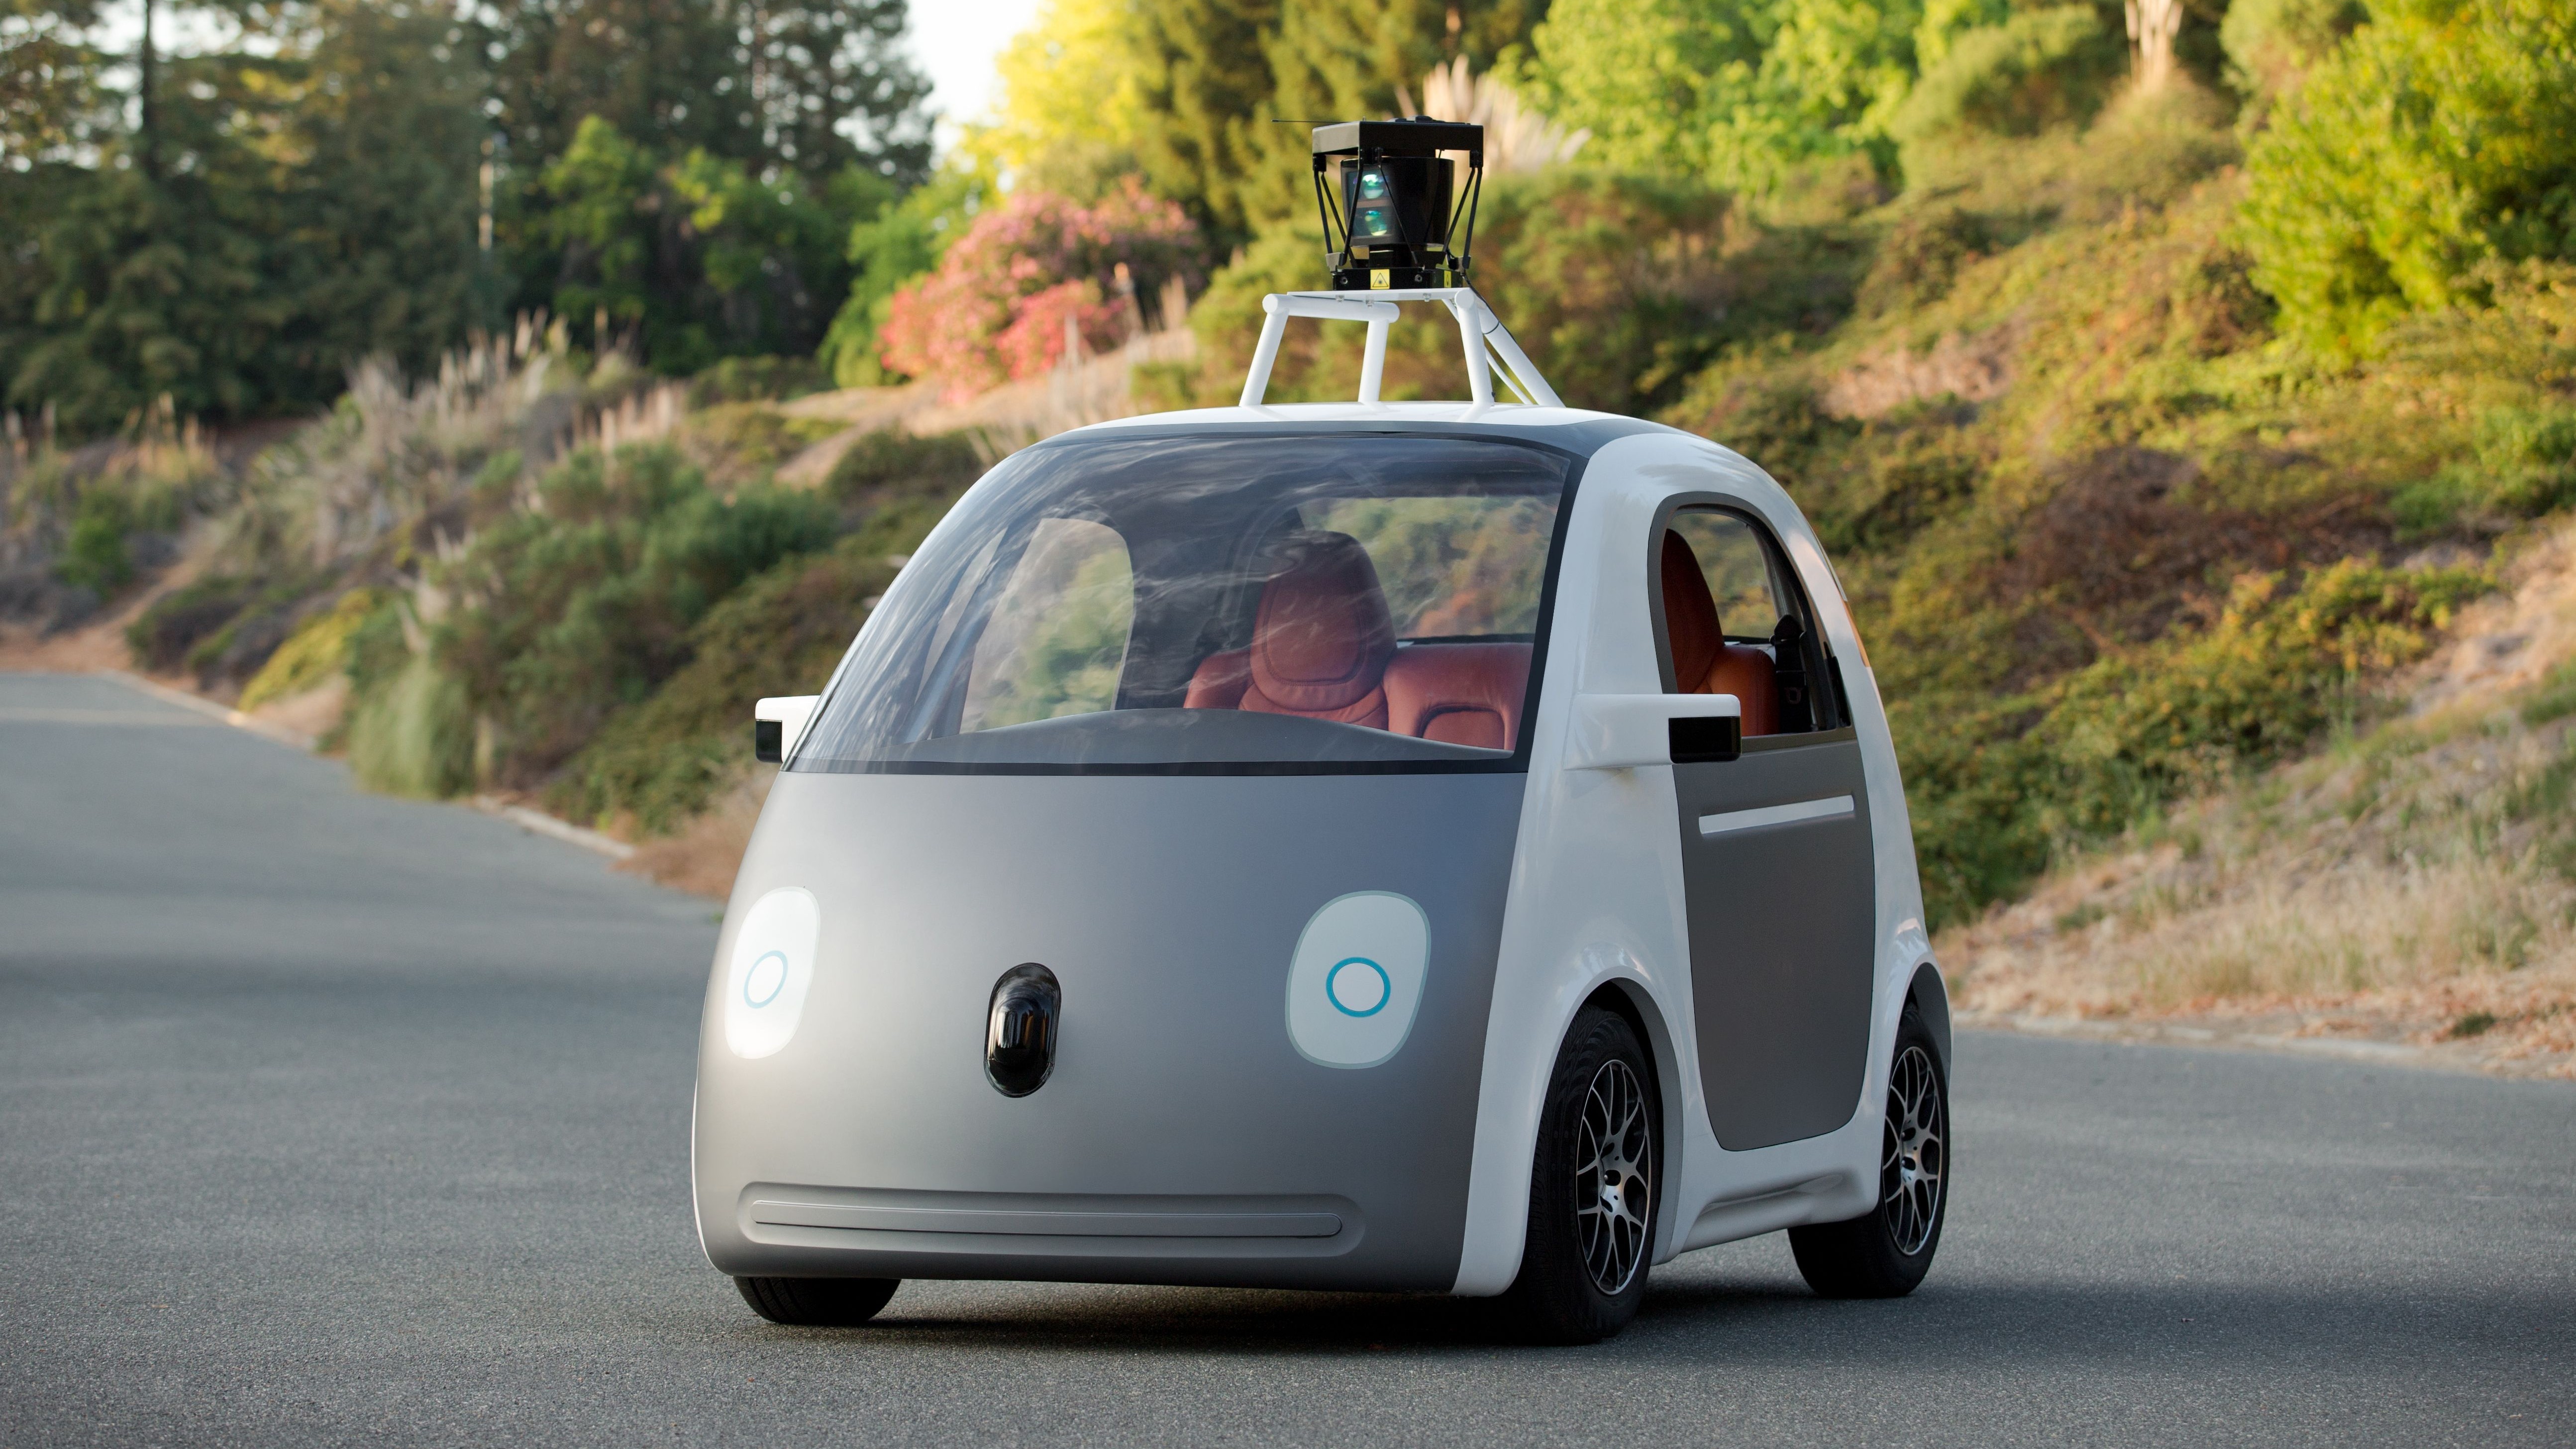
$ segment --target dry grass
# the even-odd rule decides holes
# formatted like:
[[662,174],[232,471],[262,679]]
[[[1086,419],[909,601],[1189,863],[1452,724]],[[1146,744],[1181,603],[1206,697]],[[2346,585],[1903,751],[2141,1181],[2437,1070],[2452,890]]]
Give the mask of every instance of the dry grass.
[[2063,864],[2026,898],[1945,934],[1938,946],[1965,1010],[2057,1017],[2223,1023],[2299,1035],[2352,1036],[2436,1045],[2497,1069],[2576,1078],[2576,892],[2563,787],[2576,755],[2568,718],[2527,723],[2519,709],[2576,655],[2576,527],[2532,539],[2507,566],[2511,592],[2466,612],[2443,652],[2397,684],[2404,714],[2225,795],[2189,803],[2109,849]]

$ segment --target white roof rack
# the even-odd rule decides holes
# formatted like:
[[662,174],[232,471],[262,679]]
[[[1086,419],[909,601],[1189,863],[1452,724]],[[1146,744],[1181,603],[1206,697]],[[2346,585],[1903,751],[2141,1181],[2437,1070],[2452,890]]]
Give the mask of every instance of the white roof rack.
[[1554,408],[1564,405],[1489,307],[1470,287],[1379,291],[1269,294],[1262,300],[1266,318],[1241,396],[1240,407],[1261,409],[1288,317],[1366,322],[1368,331],[1357,401],[1364,406],[1378,406],[1389,329],[1404,302],[1438,302],[1447,308],[1459,326],[1473,403],[1469,416],[1495,405],[1494,384],[1498,364],[1504,382],[1524,403]]

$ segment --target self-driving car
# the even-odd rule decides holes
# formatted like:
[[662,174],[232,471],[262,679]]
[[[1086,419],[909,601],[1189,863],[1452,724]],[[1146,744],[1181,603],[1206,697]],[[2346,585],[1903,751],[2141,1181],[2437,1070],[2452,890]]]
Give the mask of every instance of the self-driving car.
[[[1456,268],[1423,287],[1343,234],[1334,292],[1275,295],[1239,406],[1099,423],[1018,450],[976,483],[904,565],[820,695],[762,700],[755,730],[778,771],[732,893],[705,999],[691,1170],[703,1249],[761,1316],[790,1325],[864,1322],[910,1277],[1423,1291],[1491,1298],[1535,1338],[1579,1342],[1615,1332],[1637,1309],[1651,1267],[1691,1249],[1786,1228],[1807,1281],[1828,1296],[1901,1295],[1929,1269],[1946,1210],[1949,1032],[1887,720],[1838,579],[1792,497],[1746,457],[1674,428],[1564,406]],[[1405,304],[1443,307],[1459,324],[1471,396],[1455,403],[1380,399],[1387,328]],[[1357,399],[1285,406],[1265,399],[1284,326],[1298,316],[1369,327]],[[1450,148],[1465,126],[1414,138],[1396,122],[1319,129],[1346,216],[1419,177],[1390,162]]]

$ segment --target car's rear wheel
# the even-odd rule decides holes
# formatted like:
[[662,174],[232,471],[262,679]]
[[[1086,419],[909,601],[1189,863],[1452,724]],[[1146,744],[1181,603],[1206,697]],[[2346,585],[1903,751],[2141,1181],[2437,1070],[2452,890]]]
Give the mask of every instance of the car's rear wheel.
[[1643,1298],[1653,1240],[1660,1147],[1660,1118],[1650,1061],[1630,1021],[1613,1011],[1587,1006],[1577,1015],[1559,1054],[1544,1103],[1533,1169],[1530,1213],[1523,1262],[1504,1303],[1519,1331],[1535,1341],[1564,1344],[1589,1343],[1614,1335],[1634,1317]]
[[1877,1207],[1848,1221],[1790,1229],[1791,1246],[1802,1275],[1819,1295],[1839,1298],[1893,1297],[1908,1294],[1925,1278],[1937,1249],[1946,1212],[1950,1162],[1950,1121],[1946,1076],[1936,1046],[1918,1014],[1910,1006],[1901,1017],[1889,1079]]
[[782,1325],[824,1327],[853,1326],[867,1322],[883,1308],[899,1287],[900,1279],[739,1277],[734,1280],[746,1302],[763,1318]]

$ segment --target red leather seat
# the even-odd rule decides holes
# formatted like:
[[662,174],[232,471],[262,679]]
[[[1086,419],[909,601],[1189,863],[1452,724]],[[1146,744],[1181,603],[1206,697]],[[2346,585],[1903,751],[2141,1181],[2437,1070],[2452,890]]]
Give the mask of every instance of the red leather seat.
[[1704,573],[1686,539],[1670,529],[1664,533],[1660,563],[1667,632],[1678,693],[1733,694],[1741,701],[1741,734],[1747,737],[1777,733],[1780,710],[1778,684],[1771,655],[1756,647],[1727,643]]
[[1382,678],[1396,650],[1391,615],[1372,563],[1357,541],[1340,533],[1313,533],[1290,544],[1290,563],[1265,583],[1250,647],[1209,656],[1195,671],[1183,704],[1190,708],[1234,708],[1386,728],[1390,712]]
[[1515,747],[1527,689],[1532,650],[1528,643],[1485,643],[1414,644],[1399,650],[1384,672],[1384,687],[1390,706],[1390,728],[1397,734],[1506,752]]

